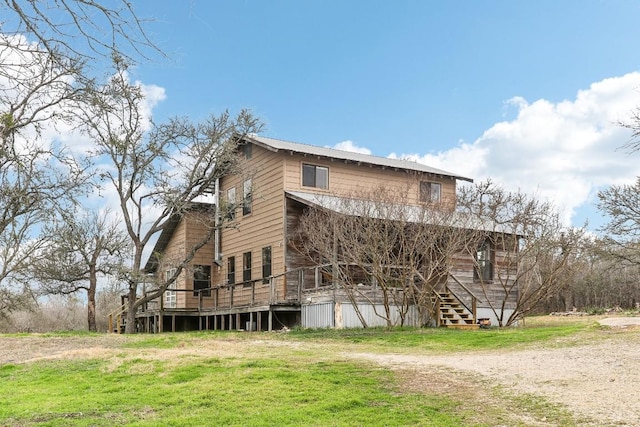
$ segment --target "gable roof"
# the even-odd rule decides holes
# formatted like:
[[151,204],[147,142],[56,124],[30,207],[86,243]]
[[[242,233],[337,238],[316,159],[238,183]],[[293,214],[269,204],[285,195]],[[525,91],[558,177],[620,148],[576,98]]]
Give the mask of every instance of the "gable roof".
[[254,135],[245,137],[246,140],[266,149],[275,152],[287,152],[322,157],[330,159],[336,159],[349,162],[379,166],[383,168],[390,168],[421,172],[440,176],[447,177],[473,182],[473,179],[416,162],[407,160],[387,158],[329,148],[303,144],[260,136]]

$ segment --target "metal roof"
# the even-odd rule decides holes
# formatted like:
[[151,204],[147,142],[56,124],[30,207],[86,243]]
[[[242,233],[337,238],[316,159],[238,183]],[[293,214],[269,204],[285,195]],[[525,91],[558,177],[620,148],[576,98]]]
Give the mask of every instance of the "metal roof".
[[388,168],[416,171],[473,182],[473,179],[416,162],[407,160],[387,158],[329,148],[298,143],[260,136],[254,135],[250,135],[245,139],[262,147],[276,152],[280,151],[289,152],[322,157],[372,165]]
[[505,224],[499,224],[489,220],[485,220],[455,211],[451,212],[434,210],[427,213],[424,206],[388,203],[323,194],[295,191],[286,191],[286,197],[309,206],[315,206],[335,212],[342,215],[348,215],[363,216],[380,219],[395,219],[418,223],[426,223],[443,226],[449,226],[457,228],[499,233],[514,234],[512,230]]

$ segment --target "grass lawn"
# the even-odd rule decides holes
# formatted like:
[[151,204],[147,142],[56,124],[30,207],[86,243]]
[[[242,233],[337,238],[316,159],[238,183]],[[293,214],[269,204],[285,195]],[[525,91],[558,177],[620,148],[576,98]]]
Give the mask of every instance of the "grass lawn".
[[[122,337],[83,334],[78,345],[75,334],[36,336],[39,344],[54,340],[68,341],[70,350],[59,357],[36,359],[21,363],[0,363],[0,426],[103,426],[121,425],[144,426],[201,426],[224,425],[269,426],[296,425],[329,426],[462,426],[529,425],[521,422],[510,424],[512,411],[524,412],[534,421],[543,419],[551,425],[576,425],[566,411],[537,397],[508,395],[495,386],[477,383],[477,379],[440,372],[426,372],[420,390],[405,385],[414,379],[411,373],[400,373],[343,357],[349,351],[445,353],[476,350],[499,351],[530,346],[553,345],[593,334],[594,326],[592,320],[536,325],[534,321],[519,329],[468,331],[433,329],[319,331],[293,331],[287,334],[212,332],[141,335]],[[0,336],[0,348],[10,338],[12,345],[28,347],[37,341],[33,335]]]

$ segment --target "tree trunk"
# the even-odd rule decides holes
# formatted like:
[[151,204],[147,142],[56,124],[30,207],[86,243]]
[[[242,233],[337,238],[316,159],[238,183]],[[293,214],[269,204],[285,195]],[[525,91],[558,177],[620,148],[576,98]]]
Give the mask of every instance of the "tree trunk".
[[90,266],[89,273],[89,288],[87,292],[88,301],[87,306],[87,310],[88,330],[91,332],[97,332],[96,315],[96,301],[97,277],[95,264]]
[[135,304],[137,296],[137,286],[134,284],[130,284],[129,287],[127,306],[126,313],[126,317],[125,334],[131,334],[136,332],[135,321],[136,323],[136,314],[137,308]]

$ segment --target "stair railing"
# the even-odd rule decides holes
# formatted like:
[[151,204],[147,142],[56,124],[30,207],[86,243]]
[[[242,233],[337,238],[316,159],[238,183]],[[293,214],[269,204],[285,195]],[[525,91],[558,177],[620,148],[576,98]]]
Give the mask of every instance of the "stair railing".
[[455,297],[468,311],[472,313],[473,321],[475,324],[477,321],[477,303],[480,302],[482,303],[482,300],[476,296],[473,292],[456,277],[453,274],[449,273],[449,275],[471,298],[471,307],[468,307],[464,302],[449,286],[445,285],[446,291]]

